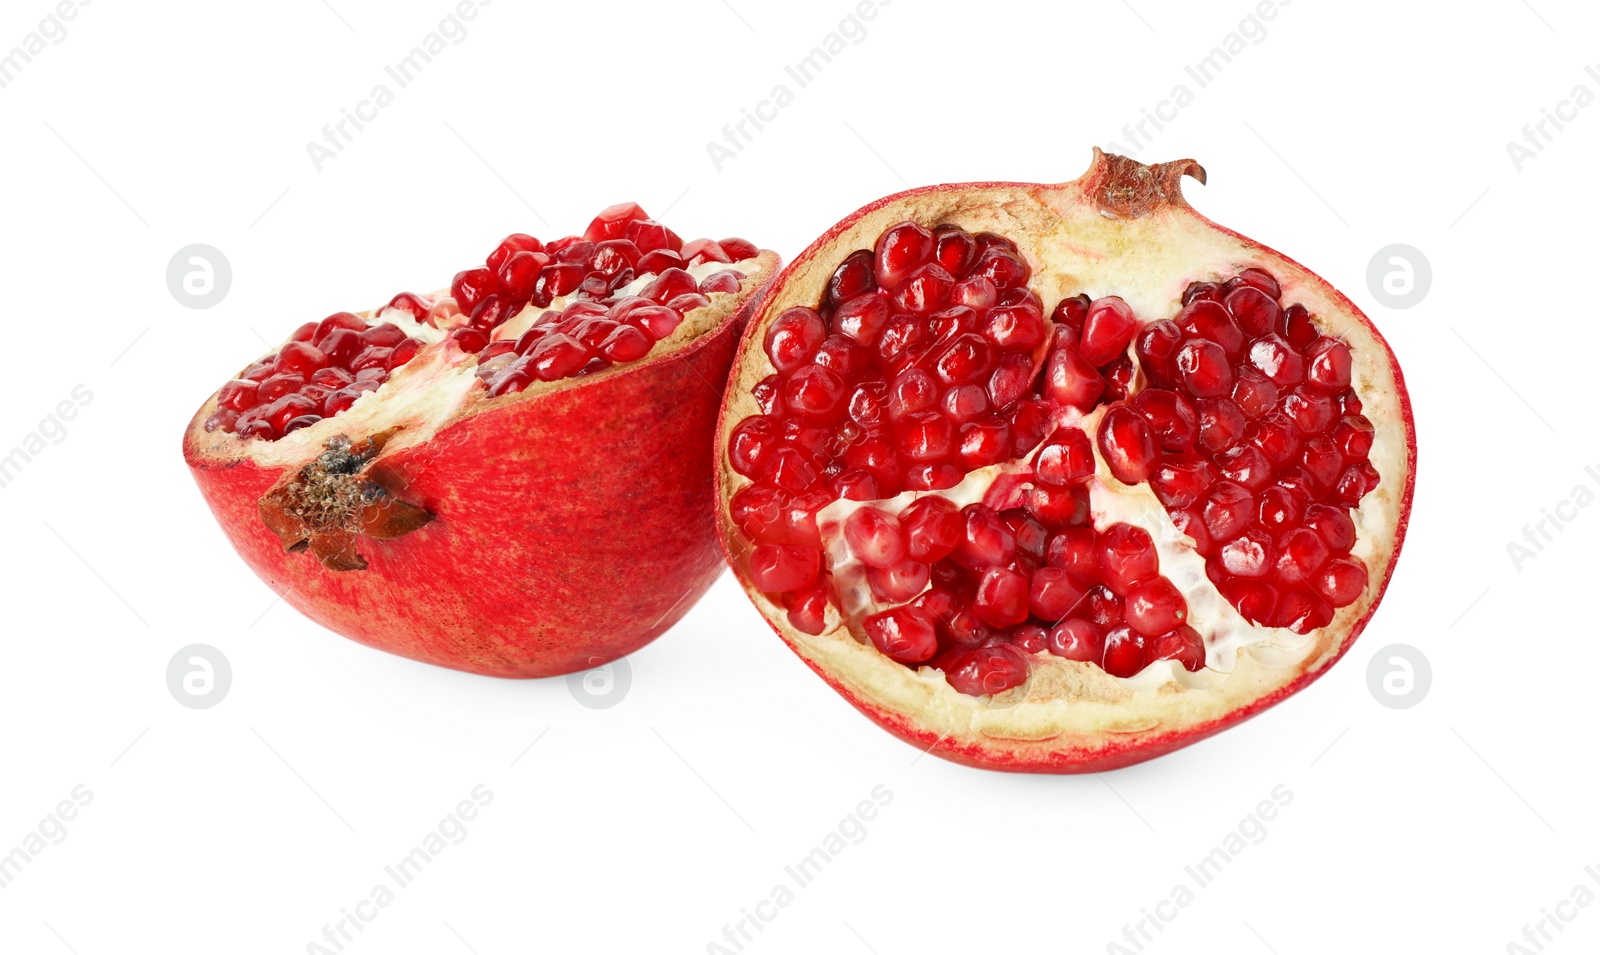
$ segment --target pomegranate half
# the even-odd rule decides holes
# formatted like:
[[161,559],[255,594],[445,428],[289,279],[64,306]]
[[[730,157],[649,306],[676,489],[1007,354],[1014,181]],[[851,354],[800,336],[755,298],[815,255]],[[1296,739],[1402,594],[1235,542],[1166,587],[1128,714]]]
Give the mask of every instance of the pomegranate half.
[[751,599],[791,649],[864,714],[915,746],[961,763],[1020,772],[1085,772],[1125,766],[1197,741],[1284,699],[1327,670],[1349,647],[1376,609],[1401,546],[1411,501],[1416,450],[1412,417],[1399,366],[1383,338],[1350,301],[1296,262],[1201,217],[1182,198],[1182,177],[1205,178],[1192,160],[1149,166],[1098,151],[1086,176],[1065,185],[982,183],[921,188],[873,202],[830,229],[777,277],[744,333],[720,417],[716,454],[719,528],[727,556]]
[[271,588],[310,619],[357,641],[417,660],[498,677],[541,677],[594,667],[639,648],[676,623],[722,571],[712,519],[711,447],[722,388],[749,309],[777,269],[778,257],[742,239],[684,241],[630,202],[604,210],[583,234],[546,243],[524,234],[509,235],[479,267],[459,272],[450,288],[430,295],[402,293],[381,308],[308,322],[204,401],[184,434],[184,456],[202,493],[235,549]]

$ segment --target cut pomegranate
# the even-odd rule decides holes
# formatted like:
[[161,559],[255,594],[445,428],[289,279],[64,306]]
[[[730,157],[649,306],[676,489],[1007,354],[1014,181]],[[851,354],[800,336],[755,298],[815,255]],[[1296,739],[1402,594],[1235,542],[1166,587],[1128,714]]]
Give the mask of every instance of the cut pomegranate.
[[[546,243],[520,232],[504,238],[483,261],[431,295],[402,293],[371,313],[340,312],[299,326],[282,345],[244,369],[201,407],[185,435],[184,452],[195,479],[235,548],[275,592],[313,619],[361,642],[427,662],[493,675],[533,677],[587,669],[640,647],[675,623],[709,586],[719,570],[713,532],[705,520],[715,409],[751,303],[775,272],[778,258],[741,239],[683,241],[630,202],[604,210],[583,234]],[[794,594],[794,620],[815,627],[824,605],[806,594],[819,574],[820,552],[815,538],[793,540],[770,554],[766,583]],[[832,373],[819,368],[794,397],[797,407],[829,411],[839,398]],[[764,454],[768,438],[751,433],[750,454]],[[901,576],[887,592],[904,594],[916,580]],[[777,469],[783,474],[810,466],[802,460]]]
[[[717,459],[724,548],[757,606],[792,647],[870,717],[919,746],[963,762],[1020,771],[1087,771],[1129,764],[1214,733],[1304,686],[1349,647],[1380,599],[1402,539],[1412,486],[1414,439],[1405,390],[1389,347],[1348,301],[1293,261],[1203,220],[1181,199],[1180,178],[1202,173],[1189,161],[1151,167],[1100,153],[1086,178],[1060,186],[984,185],[931,187],[879,201],[847,218],[787,269],[753,319],[725,398]],[[793,553],[788,577],[772,571],[770,554],[812,549],[817,567]]]

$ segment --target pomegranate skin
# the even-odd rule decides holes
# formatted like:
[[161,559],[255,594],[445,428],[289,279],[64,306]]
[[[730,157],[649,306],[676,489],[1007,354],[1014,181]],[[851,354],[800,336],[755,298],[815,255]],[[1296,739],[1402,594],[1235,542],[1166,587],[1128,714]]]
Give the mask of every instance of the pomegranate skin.
[[258,503],[288,470],[206,456],[196,445],[210,400],[191,422],[184,441],[185,459],[206,502],[240,556],[285,601],[316,622],[363,644],[423,662],[490,676],[530,678],[565,674],[601,665],[640,648],[679,621],[723,570],[711,514],[713,433],[722,389],[741,332],[762,291],[758,289],[718,325],[674,351],[548,392],[500,398],[441,427],[426,443],[380,455],[374,461],[405,478],[401,498],[432,513],[431,522],[392,540],[359,539],[366,570],[330,571],[308,553],[286,553],[282,541],[263,523]]
[[[1266,710],[1310,685],[1344,656],[1369,623],[1387,589],[1407,531],[1415,483],[1417,440],[1411,404],[1399,363],[1383,336],[1347,297],[1299,263],[1269,247],[1205,218],[1187,204],[1178,184],[1185,174],[1204,182],[1204,171],[1191,160],[1148,166],[1095,149],[1092,166],[1082,178],[1061,185],[996,181],[925,186],[878,199],[844,217],[783,268],[747,327],[718,426],[718,523],[725,555],[749,598],[790,649],[837,693],[876,724],[917,749],[963,765],[1005,772],[1063,774],[1100,772],[1130,766],[1199,742]],[[826,641],[843,639],[831,630],[816,638],[789,625],[782,609],[751,584],[741,564],[741,533],[728,516],[728,502],[741,481],[726,461],[727,434],[752,410],[741,394],[766,372],[759,340],[773,316],[796,304],[814,304],[833,269],[855,248],[866,246],[890,224],[912,218],[926,225],[949,220],[973,231],[992,228],[1005,233],[1007,223],[1048,221],[1055,216],[1160,227],[1164,219],[1180,222],[1187,231],[1216,237],[1220,264],[1260,266],[1327,301],[1361,338],[1362,346],[1380,350],[1390,374],[1378,384],[1393,401],[1394,414],[1381,425],[1401,442],[1401,472],[1377,492],[1388,496],[1383,559],[1371,568],[1365,593],[1335,625],[1318,630],[1313,651],[1294,665],[1265,675],[1261,667],[1246,667],[1212,712],[1176,715],[1146,701],[1103,707],[1101,723],[1090,730],[1024,721],[1033,698],[1027,694],[993,711],[960,709],[950,718],[949,700],[961,700],[936,673],[933,681],[875,668],[855,649],[838,650]],[[1175,303],[1191,276],[1171,275],[1170,299]]]

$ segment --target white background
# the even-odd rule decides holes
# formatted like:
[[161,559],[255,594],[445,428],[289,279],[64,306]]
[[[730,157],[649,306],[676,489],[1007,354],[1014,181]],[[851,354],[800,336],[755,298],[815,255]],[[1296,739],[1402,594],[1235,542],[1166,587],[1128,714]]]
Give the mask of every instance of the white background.
[[[344,950],[357,953],[704,952],[880,784],[893,802],[745,948],[746,952],[1105,951],[1280,784],[1294,796],[1265,832],[1145,946],[1147,953],[1497,952],[1570,894],[1600,857],[1592,793],[1595,545],[1600,518],[1590,506],[1519,570],[1506,543],[1600,475],[1593,414],[1595,174],[1600,108],[1589,106],[1519,171],[1505,145],[1562,100],[1600,59],[1594,6],[1556,0],[1473,5],[1295,0],[1205,89],[1184,73],[1253,10],[1252,2],[893,2],[804,90],[784,76],[854,5],[709,0],[564,5],[497,0],[320,173],[305,150],[453,7],[451,0],[95,3],[4,89],[0,246],[9,303],[0,450],[19,442],[79,383],[94,399],[0,494],[6,584],[0,690],[0,855],[11,850],[79,783],[94,799],[0,896],[0,950],[34,953],[303,953],[480,783],[493,803]],[[581,706],[565,681],[499,682],[396,659],[324,632],[286,607],[235,558],[195,490],[179,452],[180,430],[207,392],[301,321],[443,284],[514,229],[550,237],[581,229],[602,205],[635,198],[685,236],[741,234],[788,257],[868,199],[929,181],[1068,179],[1182,81],[1195,96],[1139,159],[1199,158],[1212,180],[1186,189],[1201,212],[1309,264],[1368,311],[1400,356],[1415,403],[1421,460],[1411,532],[1385,604],[1348,657],[1306,692],[1224,735],[1148,764],[1102,776],[1038,778],[986,773],[923,757],[861,718],[782,647],[727,577],[673,631],[630,659],[630,691],[608,710]],[[216,245],[233,264],[232,291],[211,310],[185,309],[166,288],[167,261],[189,243]],[[189,643],[212,644],[232,661],[232,691],[214,709],[184,709],[167,690],[167,661]],[[1416,308],[1386,309],[1367,287],[1368,260],[1392,242],[1413,245],[1433,264],[1433,289]],[[1412,645],[1432,661],[1433,687],[1413,709],[1387,709],[1368,691],[1367,668],[1381,647]],[[782,81],[796,99],[719,173],[705,146]],[[1561,908],[1574,918],[1546,951],[1591,951],[1600,939],[1600,906]],[[51,0],[7,0],[0,14],[0,50],[34,30]]]

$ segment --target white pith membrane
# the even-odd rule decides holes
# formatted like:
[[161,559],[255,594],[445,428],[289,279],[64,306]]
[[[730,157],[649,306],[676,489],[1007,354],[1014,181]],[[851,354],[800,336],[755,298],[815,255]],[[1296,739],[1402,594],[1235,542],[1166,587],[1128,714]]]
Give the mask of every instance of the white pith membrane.
[[[215,393],[191,422],[190,438],[200,457],[226,461],[247,459],[264,468],[294,466],[315,458],[328,440],[338,435],[361,436],[402,428],[385,446],[386,453],[426,443],[443,427],[463,416],[552,391],[576,386],[644,365],[685,348],[736,311],[765,280],[777,263],[776,254],[764,251],[757,256],[734,263],[708,262],[685,269],[698,283],[714,273],[731,269],[744,274],[737,292],[709,292],[710,304],[684,313],[683,320],[670,335],[656,343],[644,357],[581,376],[547,382],[534,380],[522,392],[491,397],[475,374],[479,364],[477,353],[465,353],[446,339],[451,330],[466,324],[466,316],[456,312],[438,327],[416,321],[408,310],[388,307],[355,313],[372,325],[391,322],[408,335],[428,343],[412,360],[396,368],[376,390],[361,395],[348,410],[273,440],[246,438],[221,430],[205,432],[204,421],[218,407]],[[559,312],[569,303],[582,300],[577,292],[555,298],[547,307],[529,304],[493,331],[490,341],[515,340],[549,310]],[[618,297],[634,295],[658,276],[648,272],[612,294]],[[450,299],[448,288],[426,296],[437,304]],[[290,341],[286,339],[265,354],[273,355]]]
[[[1086,415],[1058,409],[1055,424],[1075,423],[1091,437],[1098,469],[1090,481],[1091,521],[1098,532],[1119,521],[1147,530],[1157,547],[1160,573],[1188,600],[1188,623],[1205,638],[1206,668],[1192,674],[1174,660],[1156,661],[1131,678],[1112,677],[1097,665],[1034,653],[1027,683],[989,698],[958,693],[931,664],[906,666],[883,655],[858,631],[861,617],[891,606],[875,602],[839,529],[850,512],[867,504],[895,515],[921,496],[940,495],[961,506],[981,500],[998,473],[1022,470],[1035,455],[974,471],[949,491],[907,491],[888,501],[833,501],[817,515],[843,616],[830,604],[826,630],[815,637],[789,626],[783,606],[744,580],[745,590],[786,641],[857,703],[896,728],[997,763],[1049,765],[1052,753],[1092,753],[1135,745],[1144,737],[1170,736],[1227,717],[1329,664],[1374,603],[1389,572],[1410,478],[1407,426],[1388,349],[1347,301],[1318,278],[1274,252],[1216,227],[1176,197],[1127,218],[1104,213],[1096,191],[1104,159],[1097,154],[1097,167],[1081,180],[1059,186],[1001,184],[938,188],[893,197],[847,221],[793,262],[753,319],[729,392],[718,443],[719,519],[738,565],[749,550],[749,541],[728,515],[728,500],[751,481],[727,465],[727,435],[748,415],[761,413],[751,388],[775,370],[759,345],[770,322],[791,306],[817,307],[834,270],[853,250],[874,248],[880,235],[899,221],[998,233],[1014,241],[1033,271],[1027,286],[1040,296],[1047,317],[1062,298],[1121,296],[1144,324],[1176,316],[1190,282],[1223,281],[1249,266],[1266,270],[1281,283],[1280,304],[1308,307],[1323,334],[1348,341],[1353,354],[1351,382],[1375,431],[1369,461],[1381,479],[1350,513],[1358,535],[1351,553],[1368,568],[1367,587],[1354,603],[1336,610],[1330,624],[1305,634],[1248,623],[1221,595],[1206,575],[1204,559],[1177,529],[1148,484],[1128,487],[1112,477],[1093,438],[1105,405]],[[1139,372],[1129,397],[1145,386]]]

